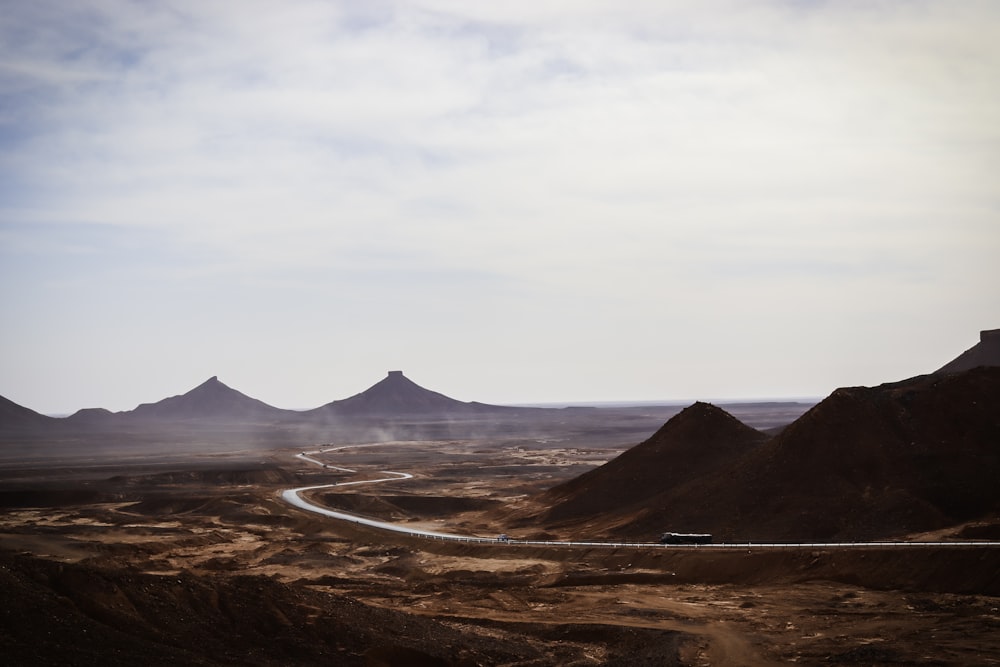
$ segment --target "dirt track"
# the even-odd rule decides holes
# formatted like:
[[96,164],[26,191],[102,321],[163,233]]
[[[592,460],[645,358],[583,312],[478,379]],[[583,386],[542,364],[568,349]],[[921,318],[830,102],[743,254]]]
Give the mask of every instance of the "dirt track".
[[[1000,662],[1000,607],[997,554],[966,550],[898,555],[875,550],[852,553],[808,551],[775,554],[523,548],[487,549],[394,536],[315,518],[281,504],[275,494],[287,485],[342,480],[347,474],[299,467],[288,450],[261,462],[238,461],[146,471],[136,467],[92,473],[19,470],[3,481],[0,548],[40,558],[4,556],[5,598],[30,598],[66,612],[65,643],[7,614],[0,632],[4,654],[53,665],[86,649],[107,664],[124,664],[153,647],[164,659],[196,664],[281,664],[292,656],[298,664],[321,664],[336,656],[339,664],[666,664],[759,665],[788,663],[985,665]],[[419,475],[407,483],[379,485],[376,498],[356,492],[323,494],[326,502],[379,516],[462,532],[495,533],[498,508],[510,508],[531,493],[613,454],[599,451],[451,442],[401,445],[344,453],[345,467],[375,469],[388,463]],[[48,661],[35,652],[43,640],[53,653]],[[192,654],[185,638],[197,638],[201,648]],[[101,641],[81,640],[81,627]],[[257,640],[233,628],[250,627]],[[168,629],[159,631],[149,624],[154,618]],[[386,628],[381,640],[370,628]]]

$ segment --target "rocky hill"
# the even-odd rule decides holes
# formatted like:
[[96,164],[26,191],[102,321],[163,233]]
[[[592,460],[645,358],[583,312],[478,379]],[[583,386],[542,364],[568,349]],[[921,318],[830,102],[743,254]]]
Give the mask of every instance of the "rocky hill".
[[[978,368],[963,373],[925,376],[872,388],[860,387],[839,389],[771,440],[759,444],[743,430],[731,426],[732,435],[711,445],[717,455],[692,456],[707,444],[698,425],[665,424],[658,458],[647,442],[600,468],[548,493],[541,499],[553,502],[542,516],[551,528],[566,530],[574,524],[607,535],[652,539],[663,531],[709,532],[724,540],[782,541],[890,538],[996,516],[1000,508],[1000,368]],[[727,432],[717,412],[697,406],[674,418],[704,422],[703,431]],[[615,487],[628,489],[623,496],[605,495]],[[693,463],[678,464],[680,452]],[[650,470],[672,471],[658,475]]]
[[675,488],[691,480],[724,468],[767,440],[767,436],[747,426],[720,408],[707,403],[697,402],[672,418],[649,439],[625,452],[605,465],[549,490],[544,501],[552,506],[545,516],[547,522],[591,517],[612,506],[618,513],[634,511],[634,506],[644,504],[652,497]]
[[995,484],[1000,468],[1000,368],[978,368],[947,376],[925,376],[872,388],[857,387],[837,390],[770,443],[746,479],[742,500],[762,528],[788,536],[795,533],[845,538],[895,537],[912,532],[936,529],[1000,512],[1000,485]]

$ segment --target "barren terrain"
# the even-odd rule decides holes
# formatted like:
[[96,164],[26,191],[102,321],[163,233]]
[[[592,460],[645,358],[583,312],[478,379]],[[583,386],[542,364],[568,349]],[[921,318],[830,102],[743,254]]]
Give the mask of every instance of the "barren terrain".
[[[731,550],[651,548],[557,548],[452,544],[396,535],[314,516],[283,504],[278,493],[288,487],[371,478],[384,469],[414,473],[412,480],[313,492],[324,504],[369,516],[485,537],[511,530],[497,519],[547,489],[613,458],[625,445],[524,438],[383,443],[337,451],[329,462],[358,472],[324,469],[295,458],[298,449],[148,459],[76,461],[71,468],[7,464],[0,480],[0,580],[6,604],[0,618],[0,650],[12,664],[216,664],[761,665],[775,664],[984,665],[1000,663],[1000,549],[990,548]],[[958,529],[934,537],[958,536]]]

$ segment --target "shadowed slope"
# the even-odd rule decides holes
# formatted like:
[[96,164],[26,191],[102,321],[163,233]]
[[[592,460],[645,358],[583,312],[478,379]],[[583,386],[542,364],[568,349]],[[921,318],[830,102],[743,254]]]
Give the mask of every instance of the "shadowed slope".
[[300,665],[444,667],[455,665],[553,665],[590,663],[586,655],[600,649],[609,657],[601,664],[618,665],[636,664],[679,665],[678,650],[682,635],[672,630],[633,628],[624,633],[618,625],[559,623],[516,623],[468,618],[457,624],[452,617],[440,619],[381,607],[303,584],[285,583],[269,576],[220,572],[209,575],[183,570],[168,577],[144,572],[140,567],[101,566],[90,562],[64,563],[0,551],[0,596],[9,601],[0,617],[0,645],[7,665],[100,665],[104,667],[148,667],[248,665]]
[[742,501],[755,518],[756,523],[778,532],[856,538],[900,535],[917,530],[929,530],[980,517],[1000,510],[1000,485],[995,484],[1000,468],[1000,368],[980,368],[949,376],[925,376],[872,388],[860,387],[840,389],[803,416],[770,444],[752,469],[756,473],[742,490]]
[[696,402],[672,418],[648,440],[628,450],[610,462],[548,491],[544,499],[553,504],[544,519],[556,521],[585,518],[609,509],[616,512],[625,507],[644,502],[679,485],[724,467],[767,439],[765,435],[747,426],[720,408],[707,403]]
[[[1000,508],[1000,368],[979,368],[955,375],[925,376],[872,388],[860,387],[838,389],[779,435],[757,447],[743,445],[741,456],[738,428],[713,449],[729,453],[699,464],[699,426],[663,428],[660,433],[671,434],[670,445],[655,448],[646,442],[595,471],[547,492],[554,504],[544,516],[552,527],[574,525],[608,535],[654,537],[664,531],[709,532],[724,540],[793,541],[890,538],[995,516]],[[719,418],[703,408],[688,415],[713,427]],[[657,493],[652,493],[657,475],[664,479]]]
[[42,414],[13,402],[4,397],[0,396],[0,429],[11,431],[49,426],[57,421],[56,419]]

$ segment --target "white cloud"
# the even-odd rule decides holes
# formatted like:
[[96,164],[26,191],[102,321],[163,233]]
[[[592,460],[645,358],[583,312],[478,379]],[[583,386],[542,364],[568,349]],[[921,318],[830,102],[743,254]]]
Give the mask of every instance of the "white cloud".
[[[8,248],[36,247],[59,274],[61,238],[70,226],[153,233],[168,252],[108,250],[103,261],[126,276],[137,270],[128,252],[148,255],[143,269],[166,299],[187,280],[212,278],[235,286],[234,303],[253,285],[287,285],[291,312],[310,309],[293,294],[321,290],[412,302],[466,299],[466,337],[489,337],[494,314],[544,322],[544,327],[500,327],[523,345],[573,354],[611,343],[623,328],[665,328],[696,346],[701,326],[723,328],[725,308],[734,303],[765,321],[746,334],[772,356],[771,336],[803,331],[802,315],[819,331],[837,320],[870,332],[868,298],[886,299],[902,330],[927,321],[927,300],[947,309],[950,292],[974,292],[948,327],[960,332],[997,313],[983,313],[1000,241],[994,230],[998,193],[1000,90],[993,82],[1000,59],[1000,11],[991,3],[680,3],[540,2],[272,3],[87,1],[66,9],[62,3],[32,3],[4,16],[0,36],[0,176],[6,177],[0,213]],[[585,352],[598,365],[624,368],[617,394],[649,358],[678,361],[644,333],[633,357]],[[368,336],[385,322],[355,303],[347,305]],[[13,285],[35,290],[25,273],[8,273]],[[582,326],[587,330],[579,343],[562,343]],[[755,378],[747,376],[735,391],[748,391]],[[605,321],[588,321],[588,312],[607,313]],[[524,364],[544,366],[541,351]],[[780,287],[783,299],[759,297]],[[899,355],[896,367],[917,363]]]

